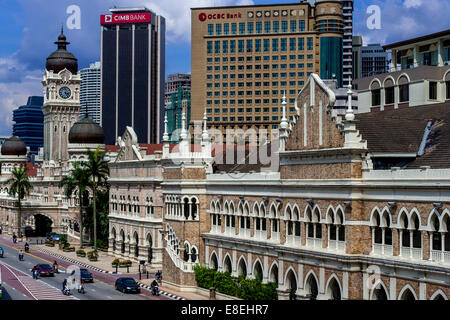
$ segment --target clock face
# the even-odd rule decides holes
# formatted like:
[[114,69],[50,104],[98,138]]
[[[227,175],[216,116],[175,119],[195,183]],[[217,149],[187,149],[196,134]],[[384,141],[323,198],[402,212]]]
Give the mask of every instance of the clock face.
[[71,96],[71,92],[70,88],[66,87],[61,87],[59,91],[59,95],[62,97],[60,98],[67,99]]

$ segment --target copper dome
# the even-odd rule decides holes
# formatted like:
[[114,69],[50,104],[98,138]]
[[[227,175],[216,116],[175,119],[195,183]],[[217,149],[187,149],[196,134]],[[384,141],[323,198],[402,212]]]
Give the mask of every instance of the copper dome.
[[71,72],[72,74],[76,74],[78,71],[78,63],[76,58],[71,53],[66,50],[67,45],[71,43],[67,41],[62,29],[61,28],[61,33],[58,38],[58,40],[54,43],[58,45],[58,49],[56,51],[49,55],[46,61],[46,70],[50,71],[51,69],[55,73],[61,72],[65,68]]
[[70,130],[69,135],[69,143],[80,144],[103,144],[105,139],[103,130],[98,124],[94,122],[91,118],[85,117],[85,118],[75,123]]
[[4,155],[10,155],[17,156],[26,155],[27,153],[27,149],[25,144],[20,138],[16,136],[12,136],[4,141],[1,148],[1,154]]

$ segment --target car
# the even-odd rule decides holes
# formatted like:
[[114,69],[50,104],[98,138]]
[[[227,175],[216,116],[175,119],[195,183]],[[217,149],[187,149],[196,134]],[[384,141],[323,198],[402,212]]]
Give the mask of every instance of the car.
[[47,264],[39,264],[35,266],[35,269],[36,267],[40,276],[48,276],[55,277],[54,272],[53,267]]
[[89,282],[93,283],[94,282],[93,275],[86,269],[80,269],[80,278],[85,282]]
[[4,251],[2,247],[0,247],[0,256],[2,259],[4,255]]
[[61,237],[61,235],[59,234],[55,234],[51,236],[51,240],[54,241],[59,241]]
[[124,293],[131,292],[140,293],[140,288],[137,282],[132,278],[118,278],[115,283],[115,289],[120,291]]

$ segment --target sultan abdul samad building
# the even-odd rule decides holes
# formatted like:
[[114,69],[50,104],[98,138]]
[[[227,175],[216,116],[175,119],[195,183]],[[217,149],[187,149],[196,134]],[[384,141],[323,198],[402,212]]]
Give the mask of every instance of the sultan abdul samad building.
[[[132,128],[128,127],[121,139],[117,157],[111,164],[110,217],[110,252],[116,256],[148,261],[152,266],[163,269],[163,285],[181,290],[197,290],[193,265],[200,262],[214,269],[278,284],[279,299],[320,299],[429,300],[450,298],[450,161],[450,102],[355,115],[351,108],[351,89],[348,109],[345,115],[339,115],[333,109],[336,99],[335,95],[316,74],[312,74],[295,101],[296,117],[289,123],[286,114],[287,102],[283,100],[279,147],[275,140],[269,148],[271,163],[260,157],[268,152],[246,151],[242,157],[222,152],[212,144],[205,117],[202,130],[197,130],[197,143],[192,145],[186,129],[185,115],[178,147],[170,145],[167,126],[162,145],[140,145]],[[243,160],[242,164],[224,164],[222,157]],[[250,160],[256,153],[259,159],[254,164]]]
[[44,117],[44,147],[40,150],[41,160],[39,165],[34,165],[27,163],[26,146],[20,139],[14,136],[6,140],[1,149],[0,161],[1,165],[0,188],[0,222],[5,233],[11,235],[18,232],[17,202],[15,198],[8,196],[8,186],[3,184],[10,176],[14,166],[23,165],[28,167],[28,172],[33,188],[29,196],[22,203],[22,211],[23,225],[33,227],[37,235],[44,236],[49,232],[67,233],[75,238],[78,234],[78,196],[74,195],[70,200],[65,197],[62,189],[57,186],[64,176],[69,175],[73,161],[81,161],[87,158],[87,149],[94,150],[99,146],[104,150],[104,137],[102,128],[88,118],[77,121],[80,108],[80,89],[81,79],[77,59],[65,49],[69,43],[62,31],[56,43],[58,49],[46,59],[45,72],[42,82],[44,90],[44,103],[42,109]]
[[[110,162],[110,228],[109,253],[114,256],[146,261],[150,267],[163,269],[163,287],[176,287],[180,290],[197,290],[193,265],[200,262],[214,269],[278,284],[279,299],[328,299],[429,300],[450,298],[450,161],[450,102],[404,108],[355,116],[350,105],[345,115],[339,116],[333,108],[337,97],[316,74],[312,74],[295,100],[296,115],[289,123],[286,114],[287,102],[283,99],[283,116],[280,123],[280,138],[269,145],[270,150],[245,148],[242,156],[230,154],[236,147],[221,152],[207,131],[206,114],[200,130],[193,130],[198,143],[191,144],[184,114],[179,146],[171,146],[166,126],[162,145],[139,144],[134,130],[128,126],[115,147],[104,147],[117,153]],[[24,205],[25,216],[37,223],[49,222],[55,231],[61,231],[76,220],[74,199],[65,199],[56,184],[70,169],[71,161],[84,158],[86,149],[102,145],[101,129],[88,119],[75,123],[78,110],[79,76],[74,58],[67,53],[65,37],[61,35],[57,43],[59,49],[48,58],[44,77],[45,159],[32,178],[35,189]],[[11,167],[25,161],[20,141],[13,137],[2,148],[2,180],[8,177]],[[14,231],[16,213],[15,200],[7,196],[3,187],[1,197],[1,222],[8,234]],[[231,165],[221,158],[235,159]],[[263,154],[270,154],[270,161],[264,158]],[[257,161],[250,161],[256,153]]]

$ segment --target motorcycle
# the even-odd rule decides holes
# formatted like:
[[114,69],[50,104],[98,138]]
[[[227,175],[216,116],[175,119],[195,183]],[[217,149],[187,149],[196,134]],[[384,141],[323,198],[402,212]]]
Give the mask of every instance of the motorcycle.
[[78,288],[78,292],[84,294],[85,294],[85,290],[84,288],[83,281],[82,279]]
[[152,286],[151,290],[152,294],[153,295],[158,296],[160,295],[158,286]]
[[23,254],[19,254],[19,261],[23,261],[24,259],[24,255]]
[[29,251],[29,247],[27,246],[26,245],[24,249],[26,250],[24,250],[27,254]]
[[71,292],[69,288],[67,287],[65,287],[62,291],[63,294],[69,296],[71,295]]

